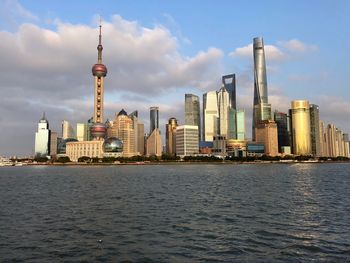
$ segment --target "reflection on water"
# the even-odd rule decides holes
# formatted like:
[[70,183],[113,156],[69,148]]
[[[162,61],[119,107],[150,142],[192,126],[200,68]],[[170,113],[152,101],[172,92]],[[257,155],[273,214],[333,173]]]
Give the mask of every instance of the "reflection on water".
[[257,261],[350,261],[350,194],[350,165],[328,164],[261,164],[245,165],[170,165],[142,166],[78,167],[13,167],[0,169],[0,198],[2,202],[0,212],[0,261],[47,262],[85,261],[89,262],[142,261],[170,262]]

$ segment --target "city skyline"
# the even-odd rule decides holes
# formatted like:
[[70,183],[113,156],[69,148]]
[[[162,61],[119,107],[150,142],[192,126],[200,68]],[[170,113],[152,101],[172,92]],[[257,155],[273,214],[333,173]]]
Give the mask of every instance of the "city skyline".
[[[105,90],[106,118],[110,118],[124,107],[127,111],[138,109],[142,119],[146,124],[149,107],[155,105],[160,107],[160,125],[161,129],[170,117],[176,117],[181,125],[184,124],[184,93],[192,93],[202,98],[202,94],[208,91],[219,89],[221,76],[235,72],[237,81],[236,91],[238,107],[246,110],[247,127],[251,127],[249,121],[252,105],[252,82],[253,72],[251,67],[244,69],[245,63],[252,64],[252,51],[251,42],[253,37],[264,37],[268,76],[269,98],[273,110],[287,112],[291,100],[306,99],[320,106],[320,119],[327,123],[333,123],[346,132],[350,130],[346,117],[350,110],[349,95],[345,92],[346,84],[326,90],[319,86],[318,80],[294,77],[290,79],[293,70],[285,71],[286,64],[296,64],[302,68],[317,62],[318,59],[309,61],[311,57],[322,57],[324,49],[320,41],[302,43],[301,36],[291,34],[291,38],[282,37],[278,40],[265,32],[248,33],[242,41],[247,45],[234,44],[235,36],[231,36],[233,43],[229,49],[214,43],[202,49],[195,42],[196,37],[190,33],[192,41],[191,48],[198,50],[194,53],[183,51],[186,47],[178,33],[171,27],[143,25],[141,15],[140,21],[134,22],[122,11],[114,16],[102,14],[104,20],[106,51],[104,59],[109,66],[110,71]],[[61,121],[66,119],[73,123],[84,122],[91,117],[93,107],[91,77],[87,69],[96,56],[91,50],[96,48],[96,27],[98,23],[96,14],[90,14],[90,23],[78,22],[68,16],[50,25],[44,23],[39,13],[33,13],[37,9],[25,1],[5,1],[2,5],[11,5],[17,17],[22,16],[19,20],[17,29],[7,26],[3,19],[0,25],[0,38],[5,59],[0,62],[4,81],[0,88],[4,95],[1,102],[1,125],[10,125],[11,132],[5,135],[9,139],[0,141],[0,155],[19,155],[32,154],[33,146],[33,136],[38,119],[44,110],[54,131],[59,132]],[[165,57],[170,54],[175,62],[173,66],[165,69],[165,77],[155,75],[159,68],[168,62]],[[126,43],[133,43],[133,48],[126,53],[129,65],[121,52],[125,49]],[[332,74],[321,81],[336,84],[339,80]],[[156,67],[145,72],[138,68],[146,62]],[[300,81],[305,81],[311,86],[308,90],[300,91]],[[125,41],[116,48],[112,48],[111,44],[119,38]],[[293,84],[279,87],[279,77]],[[163,53],[152,49],[162,43]],[[130,51],[139,51],[143,56],[131,56]],[[120,70],[124,70],[128,73],[135,72],[136,75],[124,76]],[[15,53],[20,53],[24,57],[16,60]],[[237,66],[233,66],[233,61],[243,68],[237,71]],[[124,38],[131,32],[131,42]],[[312,88],[320,88],[318,93],[312,93]],[[141,82],[154,75],[154,80]],[[56,59],[55,51],[59,51],[60,59]],[[77,33],[86,43],[77,38]],[[346,68],[340,68],[339,72],[346,71]],[[149,49],[151,54],[142,53]],[[288,53],[293,48],[295,53]],[[296,55],[293,59],[287,56]],[[147,44],[147,36],[151,42]]]

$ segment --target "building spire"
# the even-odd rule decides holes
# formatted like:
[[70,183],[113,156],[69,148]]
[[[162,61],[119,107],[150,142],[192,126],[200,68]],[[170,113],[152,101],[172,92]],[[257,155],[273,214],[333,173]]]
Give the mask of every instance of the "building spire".
[[97,48],[98,52],[98,63],[101,64],[102,64],[102,52],[103,48],[102,43],[102,27],[101,16],[100,18],[99,33],[99,44]]

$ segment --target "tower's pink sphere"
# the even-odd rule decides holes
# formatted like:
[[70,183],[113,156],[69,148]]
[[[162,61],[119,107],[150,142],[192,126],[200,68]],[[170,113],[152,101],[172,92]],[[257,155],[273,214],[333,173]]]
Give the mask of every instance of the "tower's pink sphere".
[[95,64],[92,68],[92,72],[93,76],[101,77],[105,77],[107,74],[107,69],[105,65],[103,64]]

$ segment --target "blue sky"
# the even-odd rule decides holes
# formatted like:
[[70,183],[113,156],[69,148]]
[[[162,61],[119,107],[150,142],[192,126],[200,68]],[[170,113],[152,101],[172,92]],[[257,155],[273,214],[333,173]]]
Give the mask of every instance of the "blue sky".
[[251,42],[255,36],[264,37],[268,77],[269,98],[273,108],[286,111],[292,99],[306,99],[320,106],[321,117],[326,123],[331,122],[345,131],[349,132],[350,97],[348,77],[350,73],[348,48],[350,44],[350,1],[159,1],[42,1],[0,0],[0,38],[1,46],[0,76],[3,80],[0,86],[3,95],[0,105],[3,116],[0,120],[1,126],[10,125],[11,131],[6,134],[11,140],[0,139],[0,155],[32,154],[36,124],[42,111],[46,111],[52,128],[58,131],[61,119],[69,119],[72,123],[85,121],[92,111],[92,79],[90,69],[96,58],[97,25],[99,13],[103,17],[104,43],[104,62],[110,70],[106,80],[106,114],[109,119],[113,119],[113,114],[124,108],[129,112],[138,109],[147,127],[148,123],[148,107],[156,105],[160,106],[161,125],[164,126],[167,119],[175,115],[183,123],[183,102],[185,93],[193,93],[201,96],[204,92],[221,88],[219,81],[222,74],[236,73],[238,105],[246,110],[248,138],[250,134],[250,126],[253,86]]

